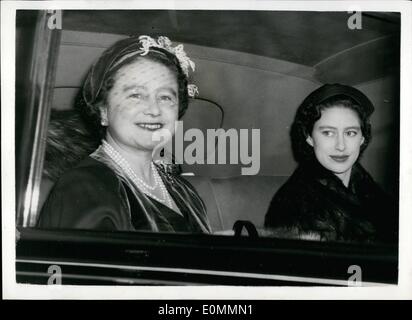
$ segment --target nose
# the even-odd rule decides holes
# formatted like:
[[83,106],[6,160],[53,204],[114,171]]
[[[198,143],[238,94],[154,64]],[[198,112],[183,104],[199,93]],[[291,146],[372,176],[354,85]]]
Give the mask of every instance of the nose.
[[147,115],[155,116],[159,116],[161,112],[157,99],[153,97],[149,97],[147,100],[147,106],[144,112]]
[[336,142],[335,146],[336,150],[340,151],[344,151],[346,146],[345,145],[345,139],[343,135],[344,134],[339,134],[338,136],[337,134]]

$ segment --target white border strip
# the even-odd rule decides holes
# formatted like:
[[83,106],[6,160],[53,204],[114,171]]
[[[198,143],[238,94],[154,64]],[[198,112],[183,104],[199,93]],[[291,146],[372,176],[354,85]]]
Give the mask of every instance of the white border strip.
[[154,0],[145,2],[137,0],[107,1],[91,0],[65,1],[12,1],[3,1],[4,6],[8,6],[18,9],[60,9],[64,10],[75,9],[96,9],[101,10],[118,9],[131,10],[135,9],[148,10],[246,10],[257,11],[255,10],[278,11],[368,11],[372,12],[393,11],[401,11],[407,4],[407,0],[401,1],[397,0],[389,1],[349,1],[345,0],[335,1],[287,1],[265,0],[229,0],[225,1],[217,0],[202,1],[190,0]]
[[[410,232],[412,203],[410,195],[412,188],[412,145],[409,140],[412,135],[412,95],[411,86],[412,64],[412,3],[407,1],[252,1],[188,1],[182,0],[141,2],[133,1],[1,1],[1,57],[2,67],[1,71],[2,129],[2,220],[3,296],[6,300],[15,298],[24,299],[131,299],[169,298],[178,299],[198,299],[210,297],[214,299],[318,299],[412,299],[412,233]],[[353,11],[354,6],[358,10],[376,12],[388,11],[401,13],[401,113],[400,200],[399,285],[395,287],[355,288],[301,287],[266,287],[238,287],[234,290],[229,287],[216,286],[192,288],[188,287],[146,287],[142,290],[136,290],[136,287],[74,286],[63,286],[59,289],[49,286],[48,290],[41,286],[17,284],[15,268],[15,222],[14,149],[14,76],[15,54],[15,12],[19,9],[121,9],[224,10],[317,11]]]

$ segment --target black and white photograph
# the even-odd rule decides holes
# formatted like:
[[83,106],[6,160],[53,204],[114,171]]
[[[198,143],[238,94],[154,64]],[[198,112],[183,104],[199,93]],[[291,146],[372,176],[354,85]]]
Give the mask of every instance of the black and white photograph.
[[[412,5],[407,1],[263,1],[226,2],[158,1],[147,3],[128,1],[5,1],[1,3],[2,215],[4,298],[67,299],[170,298],[257,299],[328,299],[335,298],[376,299],[412,298],[411,224],[412,200],[411,90],[412,86]],[[252,312],[244,304],[236,312]],[[209,315],[223,310],[210,308]]]

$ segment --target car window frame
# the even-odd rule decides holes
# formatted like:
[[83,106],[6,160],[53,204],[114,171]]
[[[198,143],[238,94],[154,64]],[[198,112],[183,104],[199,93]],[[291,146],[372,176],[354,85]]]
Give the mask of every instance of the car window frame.
[[40,186],[42,178],[43,165],[46,145],[47,130],[52,102],[55,79],[61,36],[61,32],[58,28],[53,29],[48,26],[48,22],[54,11],[38,10],[36,20],[31,60],[25,84],[29,94],[24,110],[22,132],[22,141],[16,142],[16,152],[21,155],[25,153],[29,153],[29,157],[16,157],[16,172],[20,171],[16,183],[16,225],[27,227],[34,226],[36,222],[36,215],[38,208]]
[[[135,279],[135,283],[152,280],[156,284],[166,284],[161,281],[173,281],[183,285],[203,284],[214,285],[295,286],[392,286],[398,284],[398,256],[397,247],[393,245],[368,245],[362,244],[269,238],[253,238],[245,236],[222,236],[201,234],[134,232],[115,232],[84,230],[68,230],[21,228],[16,248],[16,268],[17,282],[26,282],[21,278],[22,272],[31,271],[28,266],[41,265],[40,273],[32,275],[32,280],[47,279],[49,266],[58,266],[62,268],[62,276],[69,266],[80,268],[70,273],[85,276],[82,272],[87,268],[100,268],[107,279],[112,277],[112,284],[124,284],[121,276],[110,273],[113,269],[125,271],[128,279]],[[355,269],[361,271],[356,281],[350,281]],[[80,284],[69,277],[64,284]],[[98,284],[91,278],[82,284],[91,285]],[[46,284],[43,280],[34,283]]]

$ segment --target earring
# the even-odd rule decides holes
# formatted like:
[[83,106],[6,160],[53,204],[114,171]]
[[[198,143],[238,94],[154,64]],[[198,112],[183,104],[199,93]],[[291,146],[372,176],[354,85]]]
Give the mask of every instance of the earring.
[[107,109],[103,107],[99,107],[100,111],[101,125],[104,126],[108,126],[108,122]]

